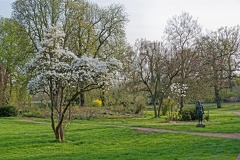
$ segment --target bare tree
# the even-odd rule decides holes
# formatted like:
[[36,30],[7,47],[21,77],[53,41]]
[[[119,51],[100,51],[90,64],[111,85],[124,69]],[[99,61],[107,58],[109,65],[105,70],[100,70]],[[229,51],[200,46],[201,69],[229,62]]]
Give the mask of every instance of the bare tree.
[[233,82],[233,78],[236,77],[236,71],[238,70],[239,62],[239,42],[240,44],[239,37],[239,27],[226,28],[221,28],[214,32],[210,32],[205,35],[201,40],[202,55],[205,65],[204,73],[206,80],[207,78],[209,83],[214,89],[215,97],[215,101],[217,104],[217,108],[221,108],[221,100],[222,102],[221,94],[221,90],[228,89],[232,90],[234,85]]
[[161,42],[152,42],[141,39],[137,44],[136,42],[136,52],[135,50],[136,58],[134,63],[135,67],[135,73],[138,78],[140,87],[139,91],[145,91],[149,93],[153,104],[154,111],[155,117],[160,117],[160,109],[157,109],[157,102],[159,98],[163,97],[162,84],[163,77],[165,76],[163,71],[165,67],[164,64],[164,54],[165,56],[167,50],[164,47],[163,43]]
[[234,87],[233,79],[236,77],[236,71],[239,70],[238,67],[240,62],[239,60],[240,38],[240,27],[238,26],[234,26],[236,27],[224,27],[220,28],[217,32],[218,40],[218,47],[217,47],[220,53],[224,56],[225,64],[226,77],[224,77],[228,80],[228,84],[231,91],[233,91]]
[[[177,62],[175,67],[180,69],[179,74],[179,80],[177,80],[182,86],[183,87],[185,85],[189,85],[188,80],[194,73],[193,69],[196,68],[194,63],[197,57],[197,53],[195,51],[197,38],[201,35],[201,28],[197,21],[192,18],[188,13],[183,12],[180,16],[175,16],[170,19],[167,23],[165,30],[166,39],[172,52],[172,55],[176,57],[179,62],[178,64]],[[180,110],[182,110],[184,104],[184,100],[183,96],[181,96],[180,103]]]

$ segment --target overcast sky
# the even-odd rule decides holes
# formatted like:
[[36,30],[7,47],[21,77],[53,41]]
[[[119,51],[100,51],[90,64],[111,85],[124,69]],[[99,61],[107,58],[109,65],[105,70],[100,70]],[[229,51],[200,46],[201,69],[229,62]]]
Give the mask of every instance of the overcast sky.
[[[119,3],[124,5],[130,21],[127,25],[126,29],[128,41],[133,44],[137,38],[145,38],[149,40],[161,40],[163,33],[167,23],[167,20],[176,15],[179,15],[183,12],[187,12],[192,15],[194,19],[198,19],[199,24],[201,24],[204,30],[215,30],[223,26],[231,26],[240,25],[240,0],[92,0],[90,1],[95,2],[102,6],[106,6],[112,3]],[[11,3],[15,0],[0,0],[0,15],[4,17],[10,17],[11,13]]]

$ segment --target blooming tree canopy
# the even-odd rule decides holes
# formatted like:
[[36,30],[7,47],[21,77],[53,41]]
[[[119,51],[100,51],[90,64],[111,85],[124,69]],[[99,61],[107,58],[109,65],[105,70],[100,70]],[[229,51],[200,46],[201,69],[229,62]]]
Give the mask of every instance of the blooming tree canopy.
[[[114,77],[114,74],[117,68],[121,66],[121,62],[113,58],[112,58],[107,61],[102,61],[97,58],[88,57],[86,56],[78,57],[73,53],[63,48],[63,40],[65,35],[58,26],[53,26],[48,28],[45,32],[44,40],[38,44],[38,51],[32,61],[26,65],[27,71],[33,73],[33,77],[28,84],[28,88],[31,94],[35,94],[41,92],[45,92],[49,94],[50,89],[49,86],[50,80],[52,83],[61,81],[61,85],[70,85],[74,86],[78,83],[82,81],[88,81],[88,83],[94,83],[98,85],[105,83],[105,85],[110,85],[111,81]],[[57,89],[58,88],[53,88],[53,91]]]
[[172,94],[177,96],[178,97],[185,97],[186,96],[186,92],[188,88],[189,87],[185,84],[175,83],[173,83],[170,87]]

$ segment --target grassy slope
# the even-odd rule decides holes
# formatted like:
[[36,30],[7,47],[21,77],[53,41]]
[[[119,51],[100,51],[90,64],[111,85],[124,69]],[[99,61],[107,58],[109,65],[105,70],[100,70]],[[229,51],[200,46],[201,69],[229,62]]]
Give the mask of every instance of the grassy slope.
[[[108,125],[138,126],[160,128],[164,128],[177,130],[194,131],[236,133],[240,131],[239,121],[240,116],[231,113],[240,111],[240,107],[237,105],[226,105],[220,110],[215,109],[211,106],[206,106],[205,109],[210,111],[210,121],[205,123],[207,128],[195,128],[196,122],[178,123],[164,123],[164,117],[160,119],[143,118],[139,119],[115,119],[93,120],[74,120],[71,125],[70,130],[66,132],[66,142],[62,143],[57,143],[53,141],[54,137],[49,123],[42,124],[18,121],[22,118],[0,118],[0,159],[12,160],[15,159],[30,160],[35,159],[50,159],[59,160],[63,159],[100,160],[118,159],[127,160],[141,159],[145,160],[154,159],[198,160],[210,160],[214,159],[223,160],[235,160],[240,151],[240,140],[208,137],[181,134],[177,133],[146,133],[136,132],[130,129],[111,126],[105,126]],[[37,121],[47,121],[42,119],[33,119]]]

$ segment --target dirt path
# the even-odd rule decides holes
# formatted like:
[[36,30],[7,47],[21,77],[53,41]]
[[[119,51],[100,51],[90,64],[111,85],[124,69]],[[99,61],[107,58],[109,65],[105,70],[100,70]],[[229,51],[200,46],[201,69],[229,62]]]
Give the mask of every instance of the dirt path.
[[[171,130],[161,129],[149,128],[133,127],[124,127],[126,128],[130,128],[140,132],[152,133],[151,132],[159,133],[163,132],[168,133],[175,133],[188,134],[193,135],[206,136],[210,137],[227,138],[236,139],[240,139],[240,133],[217,133],[201,132],[193,132],[181,131]],[[234,114],[236,114],[240,116],[240,112],[234,112]],[[240,156],[239,155],[239,160],[240,160]]]
[[[236,139],[240,139],[240,133],[218,133],[200,132],[189,132],[185,131],[169,130],[165,129],[147,128],[138,127],[120,126],[113,126],[116,127],[125,128],[129,128],[139,132],[152,133],[175,133],[188,134],[193,135],[206,136],[210,137],[227,138]],[[43,122],[32,120],[27,119],[23,119],[18,121],[25,122],[35,123],[42,124],[51,124],[47,122]],[[234,114],[240,115],[240,112],[234,112]]]
[[234,112],[234,114],[240,115],[240,112]]
[[[129,128],[139,132],[152,133],[178,133],[185,134],[196,135],[203,136],[214,137],[225,138],[240,139],[240,133],[218,133],[200,132],[190,132],[184,131],[170,130],[164,129],[148,128],[138,127],[120,126],[113,126],[116,127],[125,128]],[[33,123],[44,124],[51,124],[48,122],[43,122],[32,120],[27,119],[23,119],[18,121],[25,122]],[[240,112],[236,112],[235,114],[239,114],[240,116]]]
[[216,133],[200,132],[191,132],[181,131],[171,130],[161,129],[149,128],[133,127],[125,127],[121,126],[124,128],[130,128],[135,130],[136,131],[150,133],[178,133],[185,134],[196,135],[203,136],[214,137],[225,138],[240,139],[240,133]]
[[27,122],[31,123],[44,124],[51,124],[47,122],[42,122],[34,120],[27,119],[18,120],[21,122]]

